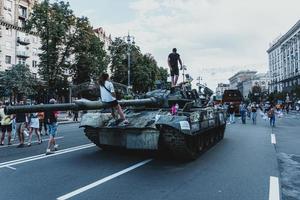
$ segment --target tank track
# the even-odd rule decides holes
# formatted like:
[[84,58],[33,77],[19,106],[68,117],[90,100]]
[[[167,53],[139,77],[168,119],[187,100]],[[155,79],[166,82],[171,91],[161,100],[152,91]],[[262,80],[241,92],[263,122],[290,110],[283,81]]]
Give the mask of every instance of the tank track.
[[194,160],[202,153],[218,142],[223,139],[224,135],[225,127],[218,127],[220,128],[210,130],[209,129],[207,133],[202,134],[198,134],[193,136],[186,135],[179,132],[178,130],[170,128],[165,128],[161,134],[162,134],[163,139],[166,146],[171,152],[173,156],[177,159],[182,160]]

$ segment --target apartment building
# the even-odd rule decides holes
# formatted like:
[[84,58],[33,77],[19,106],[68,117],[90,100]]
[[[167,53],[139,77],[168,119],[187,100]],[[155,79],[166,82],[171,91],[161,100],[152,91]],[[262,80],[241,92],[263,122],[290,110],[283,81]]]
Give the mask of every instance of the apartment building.
[[101,27],[97,28],[92,30],[96,33],[95,34],[100,40],[101,41],[104,43],[104,49],[107,51],[112,42],[112,40],[111,35],[106,33],[104,29]]
[[37,34],[30,34],[24,30],[25,23],[29,16],[29,14],[32,10],[35,0],[1,0],[0,3],[0,71],[3,71],[9,69],[14,65],[19,64],[25,64],[29,66],[33,74],[37,75],[38,70],[37,65],[39,61],[39,57],[38,56],[40,44],[40,40]]
[[294,26],[290,28],[290,30],[273,43],[267,51],[269,59],[270,83],[270,92],[278,91],[279,92],[284,92],[282,91],[290,92],[295,85],[300,85],[300,74],[299,70],[300,60],[300,19]]
[[253,77],[257,72],[258,71],[245,70],[241,70],[243,71],[240,71],[235,74],[231,77],[229,79],[230,85],[230,89],[236,89],[238,88],[238,84],[244,81]]

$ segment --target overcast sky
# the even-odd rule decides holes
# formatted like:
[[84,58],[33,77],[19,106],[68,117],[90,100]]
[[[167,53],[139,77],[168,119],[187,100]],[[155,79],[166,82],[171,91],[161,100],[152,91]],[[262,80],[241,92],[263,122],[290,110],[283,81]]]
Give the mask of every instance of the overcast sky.
[[203,77],[203,81],[214,90],[218,82],[228,82],[228,78],[238,71],[248,69],[256,70],[260,72],[266,72],[268,69],[267,50],[270,43],[282,34],[286,33],[300,18],[300,0],[84,0],[69,0],[71,7],[75,12],[79,16],[83,15],[88,17],[94,27],[103,27],[107,33],[111,33],[113,37],[123,36],[127,35],[128,30],[136,39],[136,44],[140,46],[143,53],[151,53],[158,62],[159,66],[167,67],[167,57],[173,47],[176,47],[185,65],[188,66],[188,71],[195,80],[199,76]]

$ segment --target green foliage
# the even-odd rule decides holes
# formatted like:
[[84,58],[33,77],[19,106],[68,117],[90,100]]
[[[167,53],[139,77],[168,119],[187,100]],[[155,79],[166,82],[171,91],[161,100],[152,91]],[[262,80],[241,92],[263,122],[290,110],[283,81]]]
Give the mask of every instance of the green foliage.
[[77,18],[76,23],[76,30],[79,30],[75,36],[74,49],[73,54],[75,58],[75,63],[71,66],[71,70],[74,75],[74,80],[72,81],[76,84],[80,84],[85,82],[89,82],[92,79],[97,79],[102,72],[106,70],[109,61],[105,51],[103,47],[105,45],[95,35],[92,28],[89,23],[88,19],[84,17],[80,18]]
[[66,76],[66,72],[73,76],[74,83],[78,84],[89,81],[93,78],[97,78],[101,72],[105,70],[108,63],[108,59],[102,43],[95,35],[89,21],[86,17],[77,18],[73,13],[69,4],[63,1],[52,3],[48,0],[43,0],[42,2],[38,3],[34,6],[33,11],[27,24],[27,29],[36,31],[39,35],[41,40],[41,50],[39,68],[39,73],[44,81],[45,81],[50,93],[56,93],[63,86],[67,85],[60,85],[65,82]]
[[60,87],[57,83],[62,82],[64,70],[68,68],[68,59],[71,54],[72,49],[72,45],[75,39],[74,37],[76,30],[72,32],[72,28],[75,24],[75,18],[72,11],[69,7],[69,3],[62,2],[56,2],[52,4],[49,3],[49,0],[45,0],[40,3],[38,3],[33,7],[33,12],[30,17],[27,28],[38,32],[42,43],[41,49],[42,53],[40,55],[39,72],[43,79],[45,80],[50,91],[56,88]]
[[[130,68],[131,78],[130,78],[134,93],[135,92],[146,92],[150,90],[154,89],[154,85],[156,80],[160,80],[166,83],[168,74],[167,70],[157,66],[157,62],[151,54],[142,54],[138,46],[132,45],[130,47],[131,63]],[[120,38],[116,38],[112,43],[112,44],[109,48],[110,53],[111,57],[111,64],[110,68],[112,73],[112,78],[115,82],[119,82],[126,85],[128,84],[128,62],[127,51],[128,45]]]
[[1,85],[6,86],[4,87],[3,88],[3,95],[6,96],[12,96],[22,98],[20,97],[24,95],[29,96],[36,95],[37,93],[35,89],[37,85],[37,81],[30,71],[29,67],[24,65],[14,65],[10,70],[6,70],[3,74],[1,78]]
[[249,100],[252,102],[260,103],[259,102],[261,101],[263,93],[262,94],[262,90],[260,86],[259,85],[255,85],[255,87],[254,85],[248,95]]

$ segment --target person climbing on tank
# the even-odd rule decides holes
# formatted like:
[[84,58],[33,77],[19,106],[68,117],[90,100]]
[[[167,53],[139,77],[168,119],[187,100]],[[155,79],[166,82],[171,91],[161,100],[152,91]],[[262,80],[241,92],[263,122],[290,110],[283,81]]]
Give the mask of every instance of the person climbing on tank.
[[168,59],[168,65],[170,69],[171,79],[172,83],[172,87],[175,87],[177,84],[179,73],[178,62],[180,63],[181,67],[180,69],[182,69],[182,62],[180,58],[180,56],[177,52],[177,49],[175,48],[173,48],[172,53],[169,54]]
[[112,109],[112,114],[114,118],[114,109],[116,109],[121,119],[117,120],[117,123],[123,122],[125,125],[129,123],[125,116],[121,107],[116,99],[116,96],[113,84],[109,81],[109,77],[108,73],[104,72],[100,77],[99,79],[100,93],[101,98],[102,102],[108,103]]

